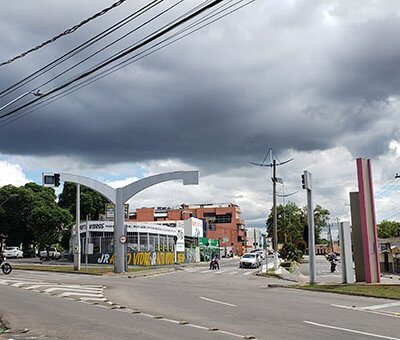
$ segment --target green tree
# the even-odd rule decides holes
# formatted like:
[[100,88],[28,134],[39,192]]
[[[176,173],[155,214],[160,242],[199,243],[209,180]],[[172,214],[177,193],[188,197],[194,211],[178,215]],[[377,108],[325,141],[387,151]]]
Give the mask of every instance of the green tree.
[[40,249],[45,249],[48,251],[52,244],[58,243],[60,241],[64,231],[68,230],[73,218],[72,217],[68,210],[61,208],[57,205],[39,205],[34,208],[29,218],[29,227],[33,233],[36,241]]
[[[104,213],[106,203],[108,203],[108,200],[98,193],[87,187],[81,186],[81,197],[80,201],[81,207],[81,219],[85,219],[90,213],[91,219],[98,219],[100,214]],[[74,216],[76,212],[76,185],[72,183],[65,183],[62,193],[59,196],[59,206],[66,209]]]
[[25,186],[17,187],[10,185],[4,186],[0,188],[0,204],[3,203],[0,208],[0,238],[5,239],[7,244],[18,246],[22,243],[24,248],[25,247],[30,244],[34,243],[34,239],[33,234],[30,228],[28,228],[28,219],[33,209],[40,204],[56,205],[54,190],[51,188],[40,186],[34,183],[27,183]]
[[383,220],[377,227],[378,229],[378,236],[379,238],[383,238],[400,237],[400,222]]
[[[308,232],[307,211],[306,207],[302,209],[292,202],[290,202],[285,205],[279,205],[277,208],[278,244],[279,243],[283,244],[281,255],[283,258],[291,260],[301,258],[307,247],[308,241]],[[328,222],[330,214],[328,210],[318,205],[314,208],[315,239],[318,244],[320,241],[320,234],[323,226],[325,226]],[[271,237],[273,232],[273,210],[271,209],[267,222],[268,235]]]

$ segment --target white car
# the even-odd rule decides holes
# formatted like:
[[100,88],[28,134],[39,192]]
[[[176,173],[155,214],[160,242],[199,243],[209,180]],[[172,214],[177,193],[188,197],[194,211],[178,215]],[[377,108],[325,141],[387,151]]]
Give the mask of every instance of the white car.
[[3,257],[10,258],[14,258],[12,257],[18,258],[22,258],[23,256],[23,251],[21,250],[17,247],[6,247],[3,252]]
[[[61,258],[61,253],[57,250],[54,248],[50,248],[49,250],[49,254],[48,254],[47,255],[47,250],[40,251],[39,256],[41,260],[46,259],[52,259],[57,260]],[[49,257],[47,256],[49,255]]]
[[254,253],[245,253],[240,259],[239,267],[242,268],[258,268],[261,264],[260,256],[258,254]]

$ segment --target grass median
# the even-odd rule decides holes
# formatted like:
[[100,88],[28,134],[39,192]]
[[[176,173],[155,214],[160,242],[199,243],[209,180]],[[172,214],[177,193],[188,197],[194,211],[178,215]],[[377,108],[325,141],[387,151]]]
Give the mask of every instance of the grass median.
[[[65,265],[38,265],[13,265],[13,268],[19,270],[23,270],[46,271],[58,272],[75,273],[86,273],[98,275],[106,274],[114,272],[114,266],[88,266],[87,270],[83,265],[80,271],[75,271],[73,266]],[[154,267],[129,267],[127,272],[140,272],[155,269]]]
[[400,300],[400,284],[366,284],[359,283],[355,284],[331,284],[309,285],[299,285],[290,288],[295,288],[300,289],[314,291],[334,293],[341,294],[363,296],[381,298],[396,299]]

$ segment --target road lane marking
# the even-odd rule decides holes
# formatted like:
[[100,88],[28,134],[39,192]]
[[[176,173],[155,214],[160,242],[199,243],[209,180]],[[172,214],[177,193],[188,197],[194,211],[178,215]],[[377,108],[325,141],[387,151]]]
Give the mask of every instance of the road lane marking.
[[380,311],[364,309],[356,307],[350,306],[339,305],[335,304],[331,304],[331,306],[355,311],[362,312],[371,313],[386,316],[398,318],[400,318],[400,315],[399,315],[396,313],[388,311]]
[[219,270],[214,273],[216,274],[220,274],[225,272],[228,270]]
[[212,271],[208,269],[206,270],[200,272],[202,273],[206,273]]
[[99,298],[103,297],[102,294],[86,294],[70,292],[67,292],[63,293],[57,296],[63,297],[68,296],[81,296],[83,295],[87,297],[95,297]]
[[241,275],[246,276],[252,274],[252,272],[250,271],[248,271],[244,273]]
[[238,273],[237,271],[233,271],[228,274],[232,275]]
[[234,307],[236,307],[236,305],[225,302],[220,301],[204,297],[198,297],[201,299],[212,302],[220,304],[229,306]]
[[398,306],[400,306],[400,302],[392,302],[394,303],[390,303],[375,305],[364,307],[359,307],[359,309],[368,310],[376,310],[386,308]]
[[304,323],[319,327],[332,329],[339,330],[351,333],[359,334],[377,338],[393,340],[400,340],[400,338],[398,338],[387,336],[371,333],[361,331],[350,329],[339,327],[329,325],[321,324],[309,321],[304,321]]
[[78,292],[93,293],[101,293],[102,291],[102,289],[97,289],[95,290],[91,289],[77,288],[62,288],[56,287],[58,288],[50,288],[43,290],[47,293],[53,292],[58,290],[74,292]]

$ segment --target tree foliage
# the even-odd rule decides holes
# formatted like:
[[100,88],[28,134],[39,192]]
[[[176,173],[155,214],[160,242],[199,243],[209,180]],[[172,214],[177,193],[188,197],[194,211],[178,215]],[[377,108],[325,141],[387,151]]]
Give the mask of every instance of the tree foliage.
[[28,220],[34,208],[40,205],[56,206],[54,190],[51,188],[40,186],[34,183],[27,183],[25,186],[17,187],[10,185],[4,186],[0,188],[0,238],[5,239],[8,245],[13,245],[18,246],[22,243],[24,247],[32,243],[33,237],[32,231],[28,226]]
[[383,220],[377,227],[378,229],[378,236],[379,238],[383,238],[400,237],[400,222]]
[[51,245],[60,241],[64,230],[68,229],[72,221],[72,216],[67,210],[55,205],[47,205],[43,204],[35,207],[29,217],[29,227],[32,231],[35,239],[40,249],[49,249]]
[[[280,255],[284,258],[293,260],[293,259],[301,258],[307,247],[308,241],[308,232],[307,211],[306,207],[302,208],[298,207],[295,203],[290,202],[285,205],[281,205],[277,206],[278,243],[284,244]],[[322,228],[328,224],[330,214],[329,210],[317,205],[314,209],[315,239],[316,243],[320,243],[320,235]],[[271,209],[267,222],[268,235],[271,237],[273,232],[273,210]]]
[[[108,200],[98,193],[94,191],[89,188],[81,186],[81,197],[80,202],[81,206],[80,208],[81,214],[80,218],[85,220],[86,215],[90,215],[92,219],[98,219],[100,214],[104,213],[106,203],[108,203]],[[72,183],[65,183],[63,190],[59,197],[59,206],[68,210],[71,214],[71,215],[75,216],[76,212],[76,185]]]

